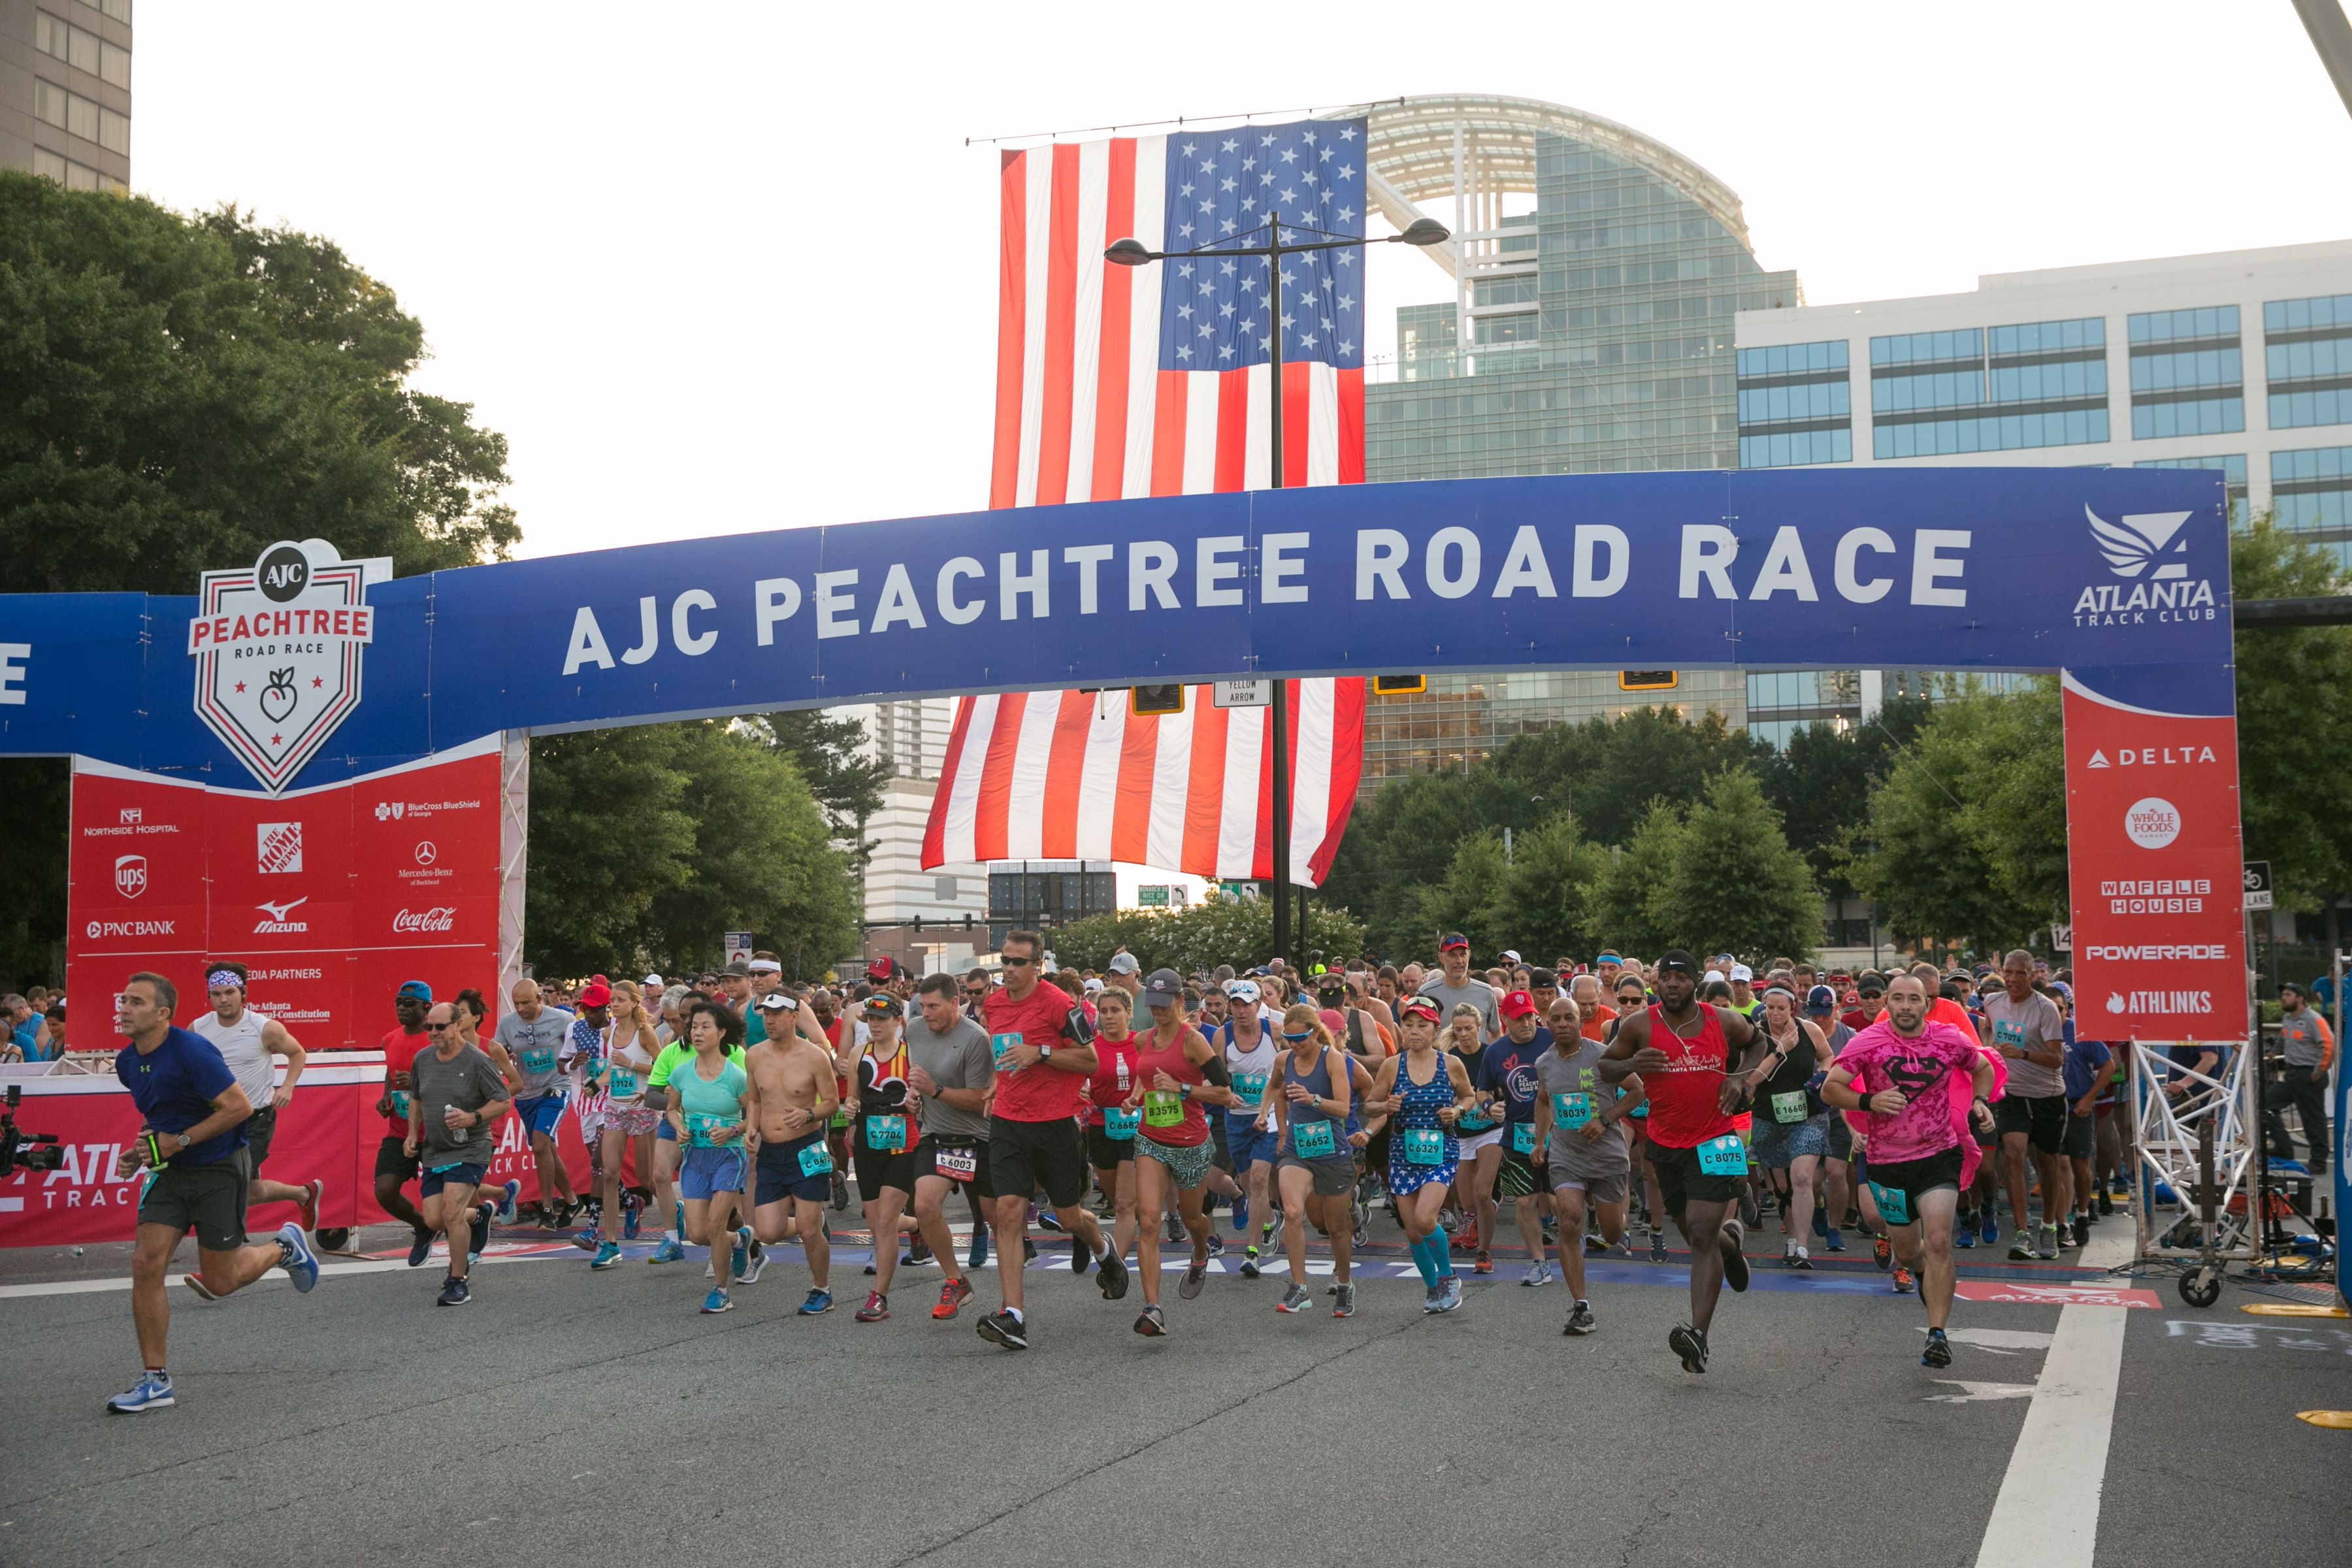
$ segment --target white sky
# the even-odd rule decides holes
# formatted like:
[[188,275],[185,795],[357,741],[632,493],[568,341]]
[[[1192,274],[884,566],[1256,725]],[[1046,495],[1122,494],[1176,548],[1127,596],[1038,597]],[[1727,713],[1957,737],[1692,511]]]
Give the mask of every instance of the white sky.
[[[1982,273],[2352,237],[2352,128],[2287,0],[1939,4],[1563,3],[1464,13],[1437,4],[1189,11],[1171,36],[1164,7],[1106,5],[845,6],[602,4],[278,4],[141,0],[134,52],[133,188],[184,211],[229,203],[336,241],[425,321],[433,355],[419,381],[508,436],[526,553],[546,554],[702,533],[957,510],[986,504],[994,349],[997,151],[963,139],[1457,90],[1533,96],[1610,116],[1680,150],[1739,192],[1762,264],[1798,268],[1811,303],[1964,290]],[[1384,247],[1372,271],[1373,351],[1384,353],[1396,305],[1452,297],[1450,281],[1424,259]]]

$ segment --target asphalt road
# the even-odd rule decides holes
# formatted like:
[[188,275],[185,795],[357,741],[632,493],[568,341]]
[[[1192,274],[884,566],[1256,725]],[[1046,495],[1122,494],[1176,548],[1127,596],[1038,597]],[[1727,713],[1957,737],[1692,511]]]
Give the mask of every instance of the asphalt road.
[[[512,1564],[793,1563],[967,1565],[1407,1563],[1975,1564],[1999,1513],[2005,1565],[2345,1562],[2352,1437],[2292,1419],[2315,1405],[2352,1409],[2352,1322],[2250,1319],[2240,1286],[2200,1313],[2154,1279],[2155,1307],[1960,1302],[1949,1372],[1917,1365],[1922,1311],[1866,1265],[1790,1279],[1759,1258],[1757,1289],[1725,1300],[1706,1376],[1684,1373],[1664,1342],[1686,1308],[1680,1264],[1608,1263],[1590,1289],[1601,1331],[1563,1339],[1564,1290],[1520,1289],[1507,1261],[1452,1317],[1426,1318],[1392,1254],[1373,1265],[1353,1320],[1274,1312],[1284,1278],[1215,1277],[1197,1301],[1166,1294],[1172,1335],[1153,1342],[1129,1331],[1140,1296],[1110,1306],[1049,1251],[1028,1282],[1034,1349],[1012,1355],[975,1336],[993,1280],[954,1323],[929,1321],[936,1269],[902,1280],[888,1323],[856,1324],[860,1256],[837,1250],[832,1315],[797,1318],[807,1273],[789,1249],[727,1316],[702,1317],[698,1265],[588,1271],[577,1251],[484,1262],[468,1308],[436,1309],[437,1267],[336,1263],[310,1296],[272,1279],[212,1309],[173,1287],[175,1408],[126,1419],[100,1410],[136,1373],[121,1247],[0,1258],[0,1331],[13,1350],[0,1433],[0,1563],[466,1562]],[[2092,1276],[2049,1266],[1965,1271],[2047,1287]]]

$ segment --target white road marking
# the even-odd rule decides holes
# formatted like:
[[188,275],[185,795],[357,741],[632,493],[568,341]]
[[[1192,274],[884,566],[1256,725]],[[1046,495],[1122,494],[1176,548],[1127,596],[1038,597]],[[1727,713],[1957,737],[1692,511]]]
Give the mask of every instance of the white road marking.
[[[2092,1568],[2128,1309],[2075,1304],[2063,1307],[2009,1466],[1986,1528],[1977,1560],[1979,1568]],[[2084,1249],[2083,1267],[2101,1269],[2127,1260],[2134,1252],[2131,1238],[2116,1235],[2100,1237]]]
[[2035,1394],[2037,1385],[2030,1384],[2007,1384],[1937,1379],[1936,1383],[1960,1392],[1925,1396],[1928,1402],[1953,1403],[1974,1403],[2029,1397]]
[[1968,1345],[2002,1355],[2021,1354],[2030,1351],[2047,1351],[2055,1336],[2048,1331],[1967,1327],[1955,1327],[1948,1331],[1948,1338],[1954,1343]]
[[[129,1290],[132,1280],[127,1276],[90,1279],[0,1287],[0,1300],[4,1300]],[[321,1281],[348,1275],[408,1270],[404,1259],[383,1259],[326,1266],[322,1263],[320,1269]],[[282,1272],[274,1268],[238,1291],[238,1295],[265,1286],[291,1284]],[[474,1267],[496,1261],[523,1261],[527,1258],[501,1258],[487,1253]],[[176,1272],[167,1277],[167,1286],[176,1286],[185,1274]],[[420,1267],[420,1273],[428,1270],[429,1265]]]

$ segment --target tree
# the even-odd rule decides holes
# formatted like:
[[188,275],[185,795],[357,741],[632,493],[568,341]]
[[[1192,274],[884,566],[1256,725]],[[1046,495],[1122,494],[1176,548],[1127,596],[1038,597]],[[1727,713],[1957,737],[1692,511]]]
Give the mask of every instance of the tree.
[[861,720],[835,717],[821,708],[776,711],[745,721],[745,727],[757,738],[793,761],[834,827],[836,838],[861,839],[864,825],[881,809],[883,785],[891,770],[880,760],[861,754],[866,733]]
[[1670,913],[1663,900],[1680,857],[1685,830],[1681,810],[1664,800],[1654,802],[1622,848],[1612,852],[1594,888],[1593,904],[1603,941],[1634,952],[1654,954],[1674,945]]
[[1545,963],[1562,953],[1587,954],[1599,951],[1605,940],[1597,914],[1597,889],[1610,860],[1609,851],[1585,841],[1570,815],[1562,812],[1537,829],[1517,837],[1499,904],[1496,924],[1531,962]]
[[0,804],[0,885],[11,892],[0,905],[0,987],[20,989],[34,984],[61,984],[64,977],[64,936],[67,927],[67,859],[69,784],[68,764],[64,758],[11,759],[5,765],[5,804]]
[[1845,874],[1844,841],[1863,822],[1869,788],[1883,777],[1926,719],[1931,706],[1924,698],[1903,696],[1887,700],[1877,712],[1847,730],[1820,721],[1795,730],[1781,748],[1757,759],[1753,764],[1769,801],[1781,818],[1786,840],[1806,857],[1815,879],[1827,895],[1843,899],[1854,891]]
[[[1121,945],[1135,956],[1145,973],[1165,966],[1187,976],[1229,963],[1241,970],[1263,964],[1273,951],[1272,910],[1269,900],[1216,900],[1179,911],[1130,910],[1089,918],[1051,929],[1043,935],[1061,967],[1102,970]],[[1362,924],[1318,899],[1307,905],[1307,949],[1332,955],[1357,953],[1364,947],[1365,932]]]
[[695,842],[695,823],[684,806],[686,783],[673,726],[647,726],[540,737],[531,742],[525,937],[527,952],[541,973],[568,976],[634,967],[653,897],[687,879]]
[[1805,858],[1790,847],[1755,776],[1744,768],[1727,767],[1711,780],[1700,803],[1690,809],[1681,825],[1666,881],[1650,906],[1660,925],[1675,944],[1697,952],[1810,955],[1822,931],[1822,899]]
[[1865,823],[1854,837],[1847,874],[1859,892],[1884,904],[1887,921],[1898,939],[1960,940],[1982,951],[2017,944],[2050,917],[2046,907],[2017,897],[1999,877],[1980,833],[1981,816],[1970,818],[1968,801],[1982,777],[1972,773],[1973,757],[1992,743],[1996,709],[2008,699],[1979,694],[1941,702],[1892,769],[1871,792]]
[[[2234,636],[2242,817],[2246,856],[2270,860],[2280,908],[2315,909],[2323,896],[2352,884],[2352,717],[2344,698],[2352,689],[2352,627],[2273,627],[2252,625],[2240,627]],[[2264,516],[2231,537],[2231,591],[2234,599],[2315,596],[2342,590],[2346,576],[2326,553],[2296,539]]]

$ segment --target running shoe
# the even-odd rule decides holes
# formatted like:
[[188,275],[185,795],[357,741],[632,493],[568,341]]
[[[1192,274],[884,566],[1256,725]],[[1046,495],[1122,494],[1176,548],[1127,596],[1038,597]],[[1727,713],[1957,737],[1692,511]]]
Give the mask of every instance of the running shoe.
[[1257,1279],[1261,1274],[1257,1247],[1250,1246],[1245,1248],[1244,1258],[1239,1268],[1241,1277],[1247,1279]]
[[1718,1248],[1722,1255],[1725,1282],[1736,1292],[1745,1292],[1749,1281],[1749,1268],[1741,1248],[1744,1238],[1744,1227],[1739,1222],[1727,1220],[1719,1228],[1717,1239]]
[[1353,1227],[1351,1234],[1351,1245],[1354,1248],[1360,1249],[1368,1246],[1369,1235],[1365,1226],[1360,1223]]
[[135,1414],[173,1406],[175,1403],[173,1385],[167,1373],[149,1369],[132,1387],[109,1400],[105,1407],[110,1414]]
[[1486,1249],[1481,1248],[1475,1255],[1473,1265],[1473,1273],[1481,1276],[1490,1275],[1494,1271],[1490,1254]]
[[1825,1207],[1817,1206],[1813,1212],[1811,1222],[1812,1231],[1815,1236],[1825,1240],[1829,1231]]
[[517,1200],[521,1187],[519,1180],[510,1179],[503,1184],[501,1199],[498,1202],[495,1216],[496,1224],[513,1225],[517,1220]]
[[1286,1314],[1295,1314],[1305,1310],[1312,1303],[1312,1299],[1305,1289],[1294,1282],[1286,1289],[1276,1304],[1276,1310]]
[[1206,1247],[1209,1258],[1221,1259],[1226,1249],[1225,1239],[1213,1232],[1207,1239]]
[[1085,1243],[1074,1236],[1071,1240],[1071,1252],[1070,1268],[1074,1275],[1083,1278],[1093,1265],[1094,1259]]
[[1055,1214],[1049,1208],[1036,1215],[1035,1223],[1038,1228],[1052,1234],[1065,1234],[1065,1228]]
[[968,1280],[960,1278],[942,1282],[939,1300],[931,1310],[931,1317],[937,1321],[951,1320],[957,1316],[961,1307],[973,1293]]
[[1270,1253],[1279,1244],[1286,1217],[1278,1207],[1272,1216],[1262,1223],[1259,1228],[1258,1244],[1261,1250]]
[[2042,1260],[2054,1260],[2060,1256],[2060,1240],[2057,1225],[2045,1223],[2041,1228],[2041,1238],[2038,1255]]
[[1024,1264],[1035,1261],[1038,1256],[1038,1250],[1034,1238],[1024,1237]]
[[831,1310],[835,1302],[829,1290],[822,1288],[812,1288],[797,1310],[798,1315],[821,1315]]
[[2097,1200],[2097,1212],[2101,1217],[2111,1216],[2115,1212],[2113,1197],[2103,1184],[2098,1194]]
[[303,1196],[297,1200],[300,1227],[306,1232],[315,1232],[318,1228],[319,1211],[324,1186],[323,1182],[314,1179],[305,1184]]
[[1799,1270],[1810,1271],[1813,1267],[1808,1248],[1801,1245],[1794,1249],[1793,1255],[1789,1260],[1789,1266]]
[[558,1208],[541,1204],[536,1221],[537,1227],[542,1231],[555,1231],[561,1229],[563,1222]]
[[1555,1279],[1551,1264],[1547,1260],[1540,1260],[1532,1265],[1523,1276],[1520,1284],[1524,1287],[1542,1287],[1551,1284]]
[[436,1304],[445,1307],[463,1306],[470,1301],[470,1289],[468,1281],[462,1278],[452,1277],[446,1279],[436,1300]]
[[202,1301],[210,1304],[215,1304],[221,1300],[202,1279],[199,1273],[190,1272],[183,1277],[183,1284]]
[[2030,1243],[2030,1233],[2021,1233],[2012,1242],[2008,1254],[2009,1259],[2014,1261],[2034,1260],[2035,1253]]
[[860,1322],[876,1322],[888,1319],[889,1313],[887,1297],[878,1291],[869,1292],[864,1305],[854,1313],[854,1320]]
[[1565,1336],[1580,1337],[1591,1333],[1595,1326],[1594,1317],[1587,1302],[1580,1300],[1575,1302],[1562,1331]]
[[731,1310],[733,1304],[727,1290],[722,1288],[715,1288],[708,1293],[700,1310],[703,1314],[714,1314],[722,1313]]
[[1909,1268],[1897,1265],[1892,1272],[1892,1292],[1899,1294],[1913,1294],[1916,1290],[1916,1281]]
[[739,1256],[744,1257],[744,1265],[735,1278],[742,1285],[757,1283],[770,1262],[766,1248],[755,1237],[751,1236],[748,1227],[743,1227],[740,1233],[748,1240],[748,1256],[739,1247]]
[[665,1237],[657,1245],[646,1260],[650,1264],[663,1264],[685,1261],[685,1252],[682,1245],[676,1237]]
[[832,1174],[832,1208],[837,1212],[845,1210],[848,1205],[847,1185],[843,1173],[836,1169]]
[[2087,1212],[2082,1212],[2075,1216],[2073,1226],[2073,1245],[2078,1248],[2087,1246],[2090,1237],[2090,1217]]
[[1981,1215],[1980,1235],[1982,1242],[1989,1247],[1998,1244],[1999,1226],[1997,1216],[1988,1208]]
[[1024,1321],[1008,1310],[1001,1310],[979,1321],[975,1328],[980,1336],[1003,1348],[1014,1351],[1025,1350],[1028,1345]]
[[704,1279],[716,1281],[715,1261],[707,1261]]
[[301,1227],[293,1222],[288,1222],[275,1234],[281,1249],[280,1267],[284,1268],[298,1292],[306,1293],[314,1288],[320,1277],[320,1267]]
[[1335,1304],[1332,1315],[1336,1318],[1349,1318],[1354,1315],[1356,1309],[1356,1287],[1353,1281],[1339,1283],[1335,1292]]
[[1668,1253],[1663,1232],[1654,1229],[1651,1234],[1649,1253],[1650,1260],[1654,1264],[1663,1264],[1668,1260]]
[[1167,1331],[1163,1310],[1157,1303],[1146,1305],[1133,1325],[1135,1332],[1145,1337],[1165,1337]]
[[1739,1202],[1739,1220],[1744,1226],[1753,1228],[1760,1225],[1760,1212],[1753,1194],[1742,1196]]
[[1106,1300],[1122,1300],[1129,1290],[1130,1274],[1123,1260],[1107,1247],[1105,1254],[1099,1261],[1097,1277],[1098,1286]]
[[912,1267],[930,1264],[936,1261],[932,1249],[924,1242],[919,1233],[908,1237],[908,1250],[900,1261],[901,1267]]
[[1893,1260],[1893,1251],[1890,1239],[1884,1233],[1874,1237],[1872,1242],[1874,1259],[1877,1267],[1884,1270],[1891,1267]]
[[1611,1246],[1608,1250],[1608,1256],[1620,1259],[1632,1260],[1633,1253],[1630,1238],[1622,1235],[1617,1242]]
[[600,1244],[599,1227],[593,1224],[581,1230],[573,1233],[568,1237],[572,1245],[581,1249],[594,1252]]
[[730,1258],[730,1275],[737,1279],[744,1279],[750,1272],[750,1249],[752,1238],[749,1226],[738,1226]]
[[635,1194],[625,1194],[623,1201],[624,1214],[623,1240],[637,1240],[640,1227],[640,1217],[644,1204]]
[[1441,1312],[1451,1312],[1459,1309],[1465,1300],[1458,1277],[1448,1275],[1442,1283],[1437,1310]]
[[1171,1212],[1166,1216],[1163,1233],[1164,1238],[1171,1244],[1181,1244],[1186,1240],[1187,1233],[1181,1218],[1176,1213]]
[[1190,1300],[1197,1298],[1203,1289],[1207,1273],[1205,1263],[1193,1263],[1188,1265],[1178,1284],[1178,1293],[1181,1299]]
[[1556,1242],[1557,1238],[1558,1224],[1556,1216],[1547,1215],[1542,1217],[1540,1225],[1540,1233],[1547,1242]]
[[414,1268],[421,1266],[428,1257],[435,1239],[433,1233],[416,1229],[413,1232],[412,1244],[407,1256],[407,1267]]
[[976,1224],[973,1228],[968,1250],[966,1264],[967,1268],[975,1270],[985,1267],[989,1257],[989,1236],[985,1224]]
[[1956,1226],[1954,1236],[1954,1246],[1962,1248],[1973,1248],[1977,1244],[1977,1237],[1973,1217],[1964,1215]]
[[1607,1249],[1607,1243],[1596,1233],[1587,1231],[1582,1237],[1583,1250],[1587,1256],[1594,1256],[1603,1254]]
[[1843,1236],[1838,1227],[1831,1227],[1826,1230],[1825,1249],[1832,1253],[1841,1253],[1845,1250]]
[[1679,1325],[1669,1332],[1669,1345],[1679,1357],[1685,1371],[1694,1373],[1705,1373],[1708,1355],[1708,1348],[1705,1331],[1687,1325]]
[[1246,1229],[1249,1216],[1249,1200],[1245,1194],[1235,1198],[1233,1202],[1230,1224],[1234,1232],[1238,1235]]
[[1931,1327],[1927,1331],[1926,1341],[1920,1358],[1920,1363],[1927,1368],[1939,1369],[1949,1367],[1952,1360],[1952,1352],[1945,1330]]
[[593,1269],[602,1270],[610,1268],[622,1261],[621,1249],[616,1243],[608,1240],[601,1243],[589,1265]]
[[1432,1285],[1425,1287],[1423,1311],[1426,1314],[1435,1314],[1440,1309],[1438,1304],[1444,1293],[1441,1286]]

